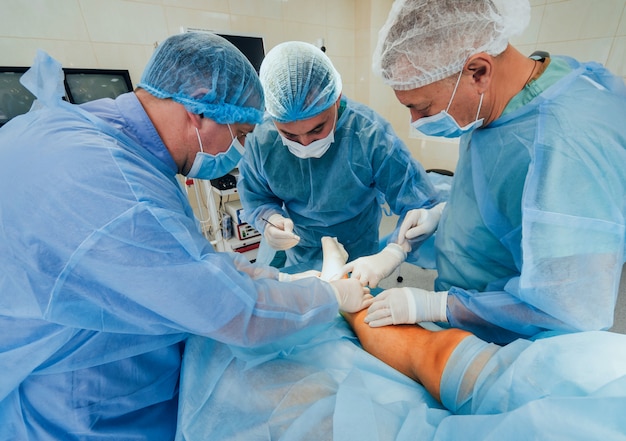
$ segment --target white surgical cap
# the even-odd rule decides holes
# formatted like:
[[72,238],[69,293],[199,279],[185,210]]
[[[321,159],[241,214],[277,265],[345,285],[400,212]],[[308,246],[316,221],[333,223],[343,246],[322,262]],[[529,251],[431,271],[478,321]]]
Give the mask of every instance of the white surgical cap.
[[261,122],[264,108],[263,91],[257,74],[250,62],[237,48],[225,39],[212,33],[200,32],[190,32],[171,36],[158,46],[144,70],[139,86],[158,98],[165,99],[169,98],[181,104],[189,111],[196,114],[202,114],[220,124],[246,123],[256,124]]
[[373,69],[376,74],[382,77],[384,82],[396,90],[408,90],[421,87],[459,73],[470,56],[482,52],[496,57],[506,49],[510,37],[521,33],[530,21],[530,6],[527,0],[396,0],[393,4],[386,22],[379,32],[378,42],[373,58]]
[[290,122],[307,119],[315,116],[332,106],[340,96],[342,89],[341,77],[328,57],[317,47],[308,43],[296,41],[292,41],[279,44],[269,51],[262,63],[260,70],[260,78],[265,94],[265,103],[268,113],[276,120],[280,122]]

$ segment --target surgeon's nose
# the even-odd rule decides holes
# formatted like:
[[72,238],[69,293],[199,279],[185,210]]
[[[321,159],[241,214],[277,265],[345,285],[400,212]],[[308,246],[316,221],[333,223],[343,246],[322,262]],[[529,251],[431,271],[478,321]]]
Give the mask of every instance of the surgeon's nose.
[[297,142],[304,146],[307,146],[318,139],[319,139],[319,136],[311,135],[302,135],[298,138]]
[[410,117],[410,122],[412,123],[416,121],[424,116],[421,112],[418,112],[413,109],[409,109]]

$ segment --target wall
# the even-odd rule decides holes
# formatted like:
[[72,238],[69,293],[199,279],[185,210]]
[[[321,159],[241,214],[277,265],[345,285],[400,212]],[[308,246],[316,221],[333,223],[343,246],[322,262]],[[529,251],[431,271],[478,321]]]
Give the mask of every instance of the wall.
[[139,81],[144,66],[151,54],[155,45],[169,35],[181,32],[181,28],[188,27],[263,36],[267,50],[282,41],[296,39],[314,43],[323,37],[329,54],[344,77],[346,94],[354,94],[354,80],[355,16],[356,0],[203,0],[0,0],[0,65],[27,66],[31,64],[38,47],[45,50],[67,67],[129,69],[134,84]]
[[[141,73],[156,43],[186,27],[264,36],[267,51],[279,42],[295,39],[315,43],[323,37],[329,55],[342,75],[345,94],[371,106],[389,119],[416,157],[428,168],[454,168],[457,153],[455,143],[419,138],[409,130],[408,111],[396,101],[392,91],[371,73],[371,55],[375,47],[378,33],[392,4],[391,0],[107,0],[0,0],[0,64],[7,66],[30,66],[38,47],[45,50],[67,67],[129,69],[134,84],[139,81]],[[529,54],[537,49],[547,50],[554,54],[567,54],[583,60],[594,60],[605,64],[617,74],[626,77],[626,0],[531,0],[532,10],[531,24],[523,35],[512,41],[522,52]]]

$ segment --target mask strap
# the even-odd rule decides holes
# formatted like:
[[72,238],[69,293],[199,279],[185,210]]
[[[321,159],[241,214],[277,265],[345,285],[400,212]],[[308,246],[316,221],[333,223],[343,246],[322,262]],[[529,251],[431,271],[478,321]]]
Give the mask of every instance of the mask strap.
[[447,113],[450,107],[454,97],[460,81],[462,75],[462,71],[461,71],[458,76],[457,81],[454,88],[451,98],[448,105],[446,109],[446,113]]
[[481,109],[484,96],[484,93],[481,93],[481,95],[479,105],[475,119],[476,120],[478,120],[479,114]]
[[231,143],[233,139],[234,140],[235,138],[233,134],[232,130],[229,123],[228,125],[227,123],[227,126],[231,135]]
[[200,151],[203,152],[203,147],[200,135],[199,136],[199,132],[197,128],[195,128],[197,135],[198,140],[200,148]]

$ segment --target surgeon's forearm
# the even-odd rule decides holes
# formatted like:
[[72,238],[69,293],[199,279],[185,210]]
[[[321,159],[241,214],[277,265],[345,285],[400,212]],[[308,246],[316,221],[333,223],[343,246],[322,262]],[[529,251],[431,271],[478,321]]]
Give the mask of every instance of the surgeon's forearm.
[[354,314],[343,314],[359,339],[364,349],[377,358],[409,377],[422,384],[436,399],[440,401],[440,383],[447,362],[452,352],[463,339],[471,335],[470,333],[459,329],[448,329],[435,332],[427,330],[417,325],[400,325],[372,328],[363,321],[368,310],[363,310]]
[[265,265],[251,263],[242,253],[232,252],[229,255],[238,271],[245,273],[253,279],[265,278],[278,279],[279,277],[279,272],[276,268]]

